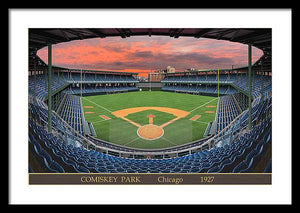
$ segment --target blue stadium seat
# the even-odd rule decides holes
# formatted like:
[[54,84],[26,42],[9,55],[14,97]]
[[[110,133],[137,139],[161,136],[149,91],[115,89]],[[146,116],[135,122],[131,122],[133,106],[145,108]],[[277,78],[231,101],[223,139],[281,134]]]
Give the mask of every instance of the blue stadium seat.
[[241,161],[233,170],[232,172],[235,173],[240,173],[241,171],[242,170],[247,168],[248,166],[248,165],[245,161]]
[[271,173],[272,171],[272,160],[270,160],[267,165],[267,166],[264,171],[266,173]]
[[77,172],[80,173],[90,173],[90,169],[89,171],[88,169],[84,167],[79,165],[76,169]]
[[240,173],[249,173],[251,171],[253,162],[253,158],[252,157],[248,165],[246,163],[246,168],[242,168],[240,171]]
[[207,173],[219,173],[220,169],[218,165],[217,165],[213,167],[208,170]]

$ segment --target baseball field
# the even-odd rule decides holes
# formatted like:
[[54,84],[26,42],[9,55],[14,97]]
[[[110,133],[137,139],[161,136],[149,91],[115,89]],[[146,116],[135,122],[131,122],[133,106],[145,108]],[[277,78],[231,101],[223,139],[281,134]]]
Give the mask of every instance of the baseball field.
[[85,119],[92,123],[98,138],[112,143],[128,147],[146,149],[151,149],[166,148],[184,144],[195,140],[203,138],[204,133],[209,122],[214,121],[218,102],[218,97],[212,97],[187,94],[156,91],[140,91],[134,92],[82,97],[82,101]]

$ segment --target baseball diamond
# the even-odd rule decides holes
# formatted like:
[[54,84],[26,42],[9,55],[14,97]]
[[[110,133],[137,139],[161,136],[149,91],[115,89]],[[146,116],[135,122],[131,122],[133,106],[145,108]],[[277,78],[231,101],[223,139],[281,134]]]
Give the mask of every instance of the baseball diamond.
[[[204,137],[204,133],[207,127],[208,123],[215,119],[215,107],[211,114],[206,113],[206,106],[217,105],[219,98],[204,96],[196,96],[187,94],[173,93],[169,93],[158,91],[145,91],[141,92],[136,92],[83,97],[82,102],[84,107],[84,111],[93,111],[93,114],[85,114],[85,119],[93,124],[98,138],[113,143],[134,148],[153,149],[170,147],[190,142]],[[99,121],[104,118],[98,115],[104,115],[112,119],[100,122]],[[191,118],[196,115],[200,116],[195,123]],[[84,106],[94,106],[94,108],[87,108]]]

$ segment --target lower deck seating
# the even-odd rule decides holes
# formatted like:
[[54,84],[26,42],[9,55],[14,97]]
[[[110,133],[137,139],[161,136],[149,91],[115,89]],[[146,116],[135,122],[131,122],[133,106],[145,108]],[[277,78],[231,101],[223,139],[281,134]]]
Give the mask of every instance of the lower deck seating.
[[67,95],[65,101],[59,114],[70,126],[83,135],[84,133],[83,120],[84,122],[83,114],[80,97],[72,95]]
[[64,91],[65,93],[70,94],[81,94],[81,91],[83,94],[90,93],[106,93],[123,92],[132,91],[136,91],[140,90],[136,87],[134,86],[129,86],[125,87],[126,86],[122,87],[97,87],[95,88],[91,87],[83,88],[82,91],[80,87],[74,87]]
[[[165,77],[161,82],[167,84],[161,89],[169,91],[174,91],[179,90],[177,91],[193,92],[193,91],[197,92],[197,88],[201,90],[201,93],[208,93],[217,94],[216,87],[218,81],[216,74],[205,75],[177,76],[173,76],[170,74]],[[220,75],[219,81],[220,85],[220,94],[232,94],[236,92],[235,86],[246,92],[249,92],[248,85],[248,79],[247,75],[235,74],[225,75]],[[254,75],[252,81],[252,94],[254,98],[259,97],[262,93],[266,96],[271,97],[272,85],[270,76]],[[230,88],[227,90],[225,90],[225,85]],[[205,88],[205,85],[211,85]]]
[[[29,77],[29,88],[28,88],[30,92],[34,93],[34,91],[36,92],[36,96],[42,100],[48,95],[48,81],[47,76],[43,75],[38,75],[34,76],[34,75]],[[52,77],[52,86],[51,84],[52,91],[54,91],[66,85],[67,83],[64,79],[60,78],[59,78],[57,74],[54,74]]]
[[[77,87],[82,81],[85,86],[82,91],[84,93],[92,93],[96,92],[101,93],[109,93],[127,91],[133,91],[139,89],[134,85],[139,82],[133,76],[119,75],[121,76],[105,75],[101,74],[97,75],[91,74],[86,74],[84,80],[83,78],[81,82],[80,74],[74,73],[71,75],[64,73],[59,75],[54,73],[52,77],[52,81],[51,85],[52,91],[56,91],[65,87],[70,86],[70,89],[64,91],[68,94],[81,94],[81,88]],[[43,100],[47,97],[48,93],[48,80],[47,75],[41,74],[35,76],[33,75],[29,77],[29,92],[36,95],[39,99]],[[109,86],[94,87],[98,84],[108,84]]]
[[221,95],[232,94],[236,92],[236,91],[233,87],[227,86],[220,86],[218,92],[218,89],[216,85],[204,86],[206,85],[187,85],[181,84],[183,85],[166,85],[161,88],[161,90],[166,91],[183,92],[187,93],[206,94],[212,94],[217,95],[218,93]]
[[226,96],[221,96],[219,99],[218,106],[218,110],[216,114],[216,118],[217,126],[216,133],[220,132],[223,129],[229,124],[239,115],[239,111],[232,97],[233,96],[228,95]]

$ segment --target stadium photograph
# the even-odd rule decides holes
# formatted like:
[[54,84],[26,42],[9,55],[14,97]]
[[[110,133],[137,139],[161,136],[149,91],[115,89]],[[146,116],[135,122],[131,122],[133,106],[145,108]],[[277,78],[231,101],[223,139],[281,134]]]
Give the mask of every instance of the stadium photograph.
[[[37,178],[39,174],[122,174],[126,177],[131,174],[170,174],[272,174],[272,53],[271,49],[272,28],[29,28],[28,33],[29,60],[28,77],[28,131],[28,173]],[[171,179],[166,178],[157,180],[172,183]]]

